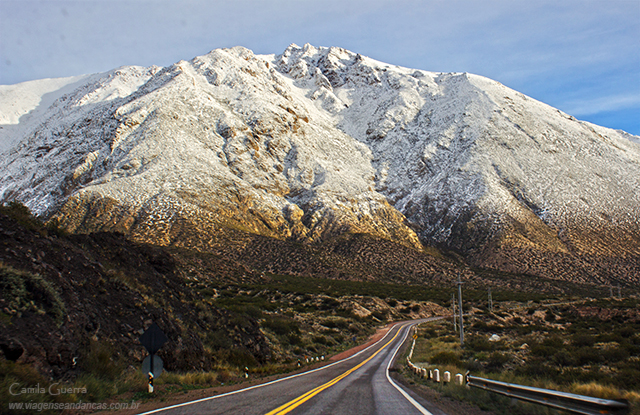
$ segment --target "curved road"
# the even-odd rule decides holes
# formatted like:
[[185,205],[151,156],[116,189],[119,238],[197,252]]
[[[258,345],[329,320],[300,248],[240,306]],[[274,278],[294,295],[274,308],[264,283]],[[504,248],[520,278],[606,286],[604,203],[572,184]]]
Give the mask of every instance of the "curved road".
[[159,409],[144,413],[169,415],[186,414],[233,414],[252,415],[316,414],[349,415],[357,414],[404,415],[447,415],[408,390],[404,389],[390,378],[389,370],[400,348],[407,338],[411,327],[432,319],[425,319],[399,323],[393,326],[381,340],[359,353],[341,361],[307,372],[233,392]]

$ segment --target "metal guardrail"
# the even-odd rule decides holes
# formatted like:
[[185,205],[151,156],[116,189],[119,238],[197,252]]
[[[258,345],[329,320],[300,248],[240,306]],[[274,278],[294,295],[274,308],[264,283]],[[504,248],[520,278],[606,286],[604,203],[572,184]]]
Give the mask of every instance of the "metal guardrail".
[[625,414],[629,414],[629,403],[625,400],[608,400],[545,389],[531,387],[508,383],[472,376],[467,373],[466,380],[468,386],[482,389],[526,401],[578,414],[591,415],[613,414],[611,415]]

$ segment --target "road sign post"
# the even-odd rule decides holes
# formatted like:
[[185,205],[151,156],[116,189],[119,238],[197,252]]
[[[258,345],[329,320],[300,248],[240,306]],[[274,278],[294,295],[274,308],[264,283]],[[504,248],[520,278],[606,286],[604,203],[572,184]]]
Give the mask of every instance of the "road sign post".
[[149,393],[153,393],[153,379],[162,373],[162,359],[154,354],[169,340],[159,326],[154,322],[139,338],[140,343],[144,346],[149,353],[149,355],[143,362],[143,372],[148,375],[148,387]]

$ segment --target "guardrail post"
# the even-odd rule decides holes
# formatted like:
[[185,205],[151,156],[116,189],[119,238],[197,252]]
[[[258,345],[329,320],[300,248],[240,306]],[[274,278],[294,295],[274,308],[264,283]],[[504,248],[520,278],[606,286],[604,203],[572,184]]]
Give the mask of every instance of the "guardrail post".
[[448,383],[451,382],[451,373],[449,371],[445,371],[443,374],[443,381],[444,383]]
[[455,375],[455,383],[458,385],[463,385],[464,383],[464,379],[463,375],[458,373],[458,374]]
[[434,369],[433,372],[433,378],[434,382],[440,382],[440,373],[439,369]]

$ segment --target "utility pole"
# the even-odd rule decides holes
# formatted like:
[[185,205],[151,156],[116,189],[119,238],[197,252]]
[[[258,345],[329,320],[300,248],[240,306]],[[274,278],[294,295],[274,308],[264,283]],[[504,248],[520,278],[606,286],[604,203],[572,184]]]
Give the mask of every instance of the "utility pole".
[[491,288],[489,286],[488,291],[488,300],[489,312],[492,312],[493,309],[492,296]]
[[464,338],[463,317],[462,295],[462,286],[461,275],[459,272],[458,277],[459,275],[459,281],[457,282],[458,288],[458,294],[459,310],[460,336],[460,341],[461,347],[464,347]]
[[454,332],[457,332],[457,320],[455,302],[455,293],[452,293],[452,311],[454,328]]

